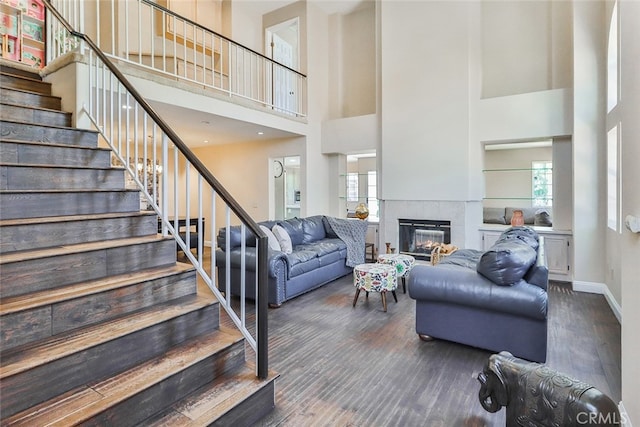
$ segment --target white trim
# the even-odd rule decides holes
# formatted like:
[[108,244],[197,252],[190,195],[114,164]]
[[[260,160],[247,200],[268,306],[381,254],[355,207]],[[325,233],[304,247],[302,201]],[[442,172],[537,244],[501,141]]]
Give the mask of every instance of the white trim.
[[573,281],[573,290],[577,292],[593,293],[598,294],[604,295],[604,296],[612,311],[620,324],[622,321],[622,316],[621,307],[614,297],[607,285],[603,283],[593,282],[577,281]]
[[633,427],[631,421],[631,420],[627,413],[622,401],[620,401],[618,407],[620,413],[621,421],[621,426],[628,427]]

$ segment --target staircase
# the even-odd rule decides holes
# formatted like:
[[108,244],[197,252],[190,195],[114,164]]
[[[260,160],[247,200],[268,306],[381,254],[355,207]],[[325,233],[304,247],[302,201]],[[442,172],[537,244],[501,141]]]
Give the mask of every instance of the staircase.
[[60,99],[51,95],[51,87],[37,75],[2,65],[0,78],[0,425],[55,425],[144,426],[165,425],[251,425],[274,408],[274,374],[266,380],[257,379],[254,368],[245,359],[245,339],[235,330],[220,326],[220,307],[213,295],[198,290],[196,274],[191,264],[176,263],[176,245],[173,239],[160,236],[155,212],[139,211],[139,192],[125,188],[125,170],[111,166],[109,149],[98,148],[98,133],[71,128],[71,115],[60,110]]

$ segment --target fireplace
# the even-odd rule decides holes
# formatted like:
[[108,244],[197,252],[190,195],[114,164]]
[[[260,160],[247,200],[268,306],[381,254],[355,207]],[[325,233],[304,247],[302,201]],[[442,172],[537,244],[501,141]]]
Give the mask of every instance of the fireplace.
[[431,250],[438,244],[444,244],[451,243],[451,234],[450,236],[451,221],[443,220],[399,219],[399,253],[411,255],[418,259],[430,261],[431,257]]

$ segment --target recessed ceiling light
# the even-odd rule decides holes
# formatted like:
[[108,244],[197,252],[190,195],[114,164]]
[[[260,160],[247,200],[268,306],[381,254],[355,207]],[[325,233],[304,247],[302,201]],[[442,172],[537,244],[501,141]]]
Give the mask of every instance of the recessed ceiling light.
[[202,142],[206,143],[209,143],[209,140],[205,140]]
[[264,135],[264,132],[260,131],[258,131],[257,134],[260,135]]

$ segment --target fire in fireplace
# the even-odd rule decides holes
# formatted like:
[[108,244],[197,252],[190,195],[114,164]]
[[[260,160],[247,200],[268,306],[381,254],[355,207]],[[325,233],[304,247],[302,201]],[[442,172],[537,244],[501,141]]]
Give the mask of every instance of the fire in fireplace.
[[446,220],[399,219],[399,252],[405,254],[412,255],[418,259],[431,260],[431,252],[434,247],[439,244],[446,244],[451,243],[451,239],[450,232],[451,222]]

